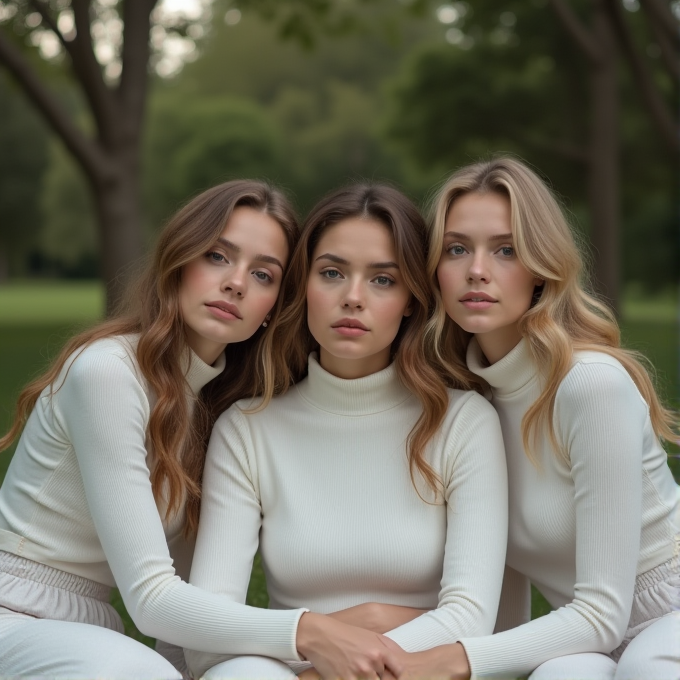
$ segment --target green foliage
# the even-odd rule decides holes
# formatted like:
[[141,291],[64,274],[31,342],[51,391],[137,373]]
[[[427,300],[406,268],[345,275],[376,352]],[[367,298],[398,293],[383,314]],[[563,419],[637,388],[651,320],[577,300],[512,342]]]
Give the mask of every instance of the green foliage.
[[98,251],[98,239],[96,215],[92,204],[91,195],[82,172],[60,142],[53,138],[49,148],[49,161],[45,175],[43,189],[40,199],[40,205],[42,216],[42,226],[40,234],[41,249],[44,255],[63,266],[73,268],[85,259],[96,259]]
[[263,109],[253,102],[233,97],[218,97],[184,101],[173,92],[167,92],[154,103],[150,117],[147,150],[147,192],[150,218],[156,225],[192,196],[218,183],[237,178],[269,178],[277,174],[280,166],[281,146],[278,132]]
[[26,266],[26,255],[35,242],[40,226],[39,199],[42,175],[47,159],[47,135],[37,116],[29,105],[10,83],[4,74],[0,75],[0,281],[9,273],[24,273]]

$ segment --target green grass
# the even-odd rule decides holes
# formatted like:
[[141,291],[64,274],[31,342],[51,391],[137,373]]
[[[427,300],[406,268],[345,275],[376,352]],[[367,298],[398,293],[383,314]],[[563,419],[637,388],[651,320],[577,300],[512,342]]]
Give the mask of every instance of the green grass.
[[[69,336],[102,317],[104,306],[103,288],[98,282],[30,282],[0,286],[0,431],[4,433],[9,425],[16,398],[22,386],[42,371],[55,356]],[[659,390],[670,403],[680,404],[678,353],[679,344],[676,301],[671,295],[649,300],[631,298],[624,303],[624,321],[622,328],[625,346],[640,350],[656,367]],[[266,607],[268,600],[265,580],[258,555],[255,563],[248,593],[248,604]],[[123,617],[127,634],[148,644],[153,641],[139,633],[126,613],[118,592],[114,591],[112,601]],[[532,617],[550,612],[550,606],[534,588],[532,595]],[[0,454],[0,481],[4,478],[13,450]],[[676,479],[680,480],[680,458],[670,460]]]
[[5,284],[0,287],[0,326],[42,327],[54,324],[61,325],[65,323],[90,323],[102,317],[104,310],[104,289],[102,283],[89,281],[56,281],[46,282],[37,281]]

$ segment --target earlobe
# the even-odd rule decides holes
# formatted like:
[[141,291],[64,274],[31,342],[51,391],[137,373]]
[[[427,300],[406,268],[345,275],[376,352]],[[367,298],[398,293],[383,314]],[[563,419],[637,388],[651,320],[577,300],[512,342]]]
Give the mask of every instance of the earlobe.
[[403,317],[408,317],[412,315],[413,311],[413,306],[410,302],[405,309],[403,313]]

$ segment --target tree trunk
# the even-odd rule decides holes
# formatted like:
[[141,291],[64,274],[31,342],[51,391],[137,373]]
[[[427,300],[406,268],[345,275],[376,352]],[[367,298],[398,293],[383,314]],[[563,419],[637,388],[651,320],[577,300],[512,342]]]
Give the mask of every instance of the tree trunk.
[[106,315],[110,316],[122,298],[128,284],[142,255],[142,223],[139,190],[139,163],[137,159],[137,150],[127,153],[116,153],[117,172],[106,182],[92,184],[98,217],[101,251],[101,275],[106,284]]
[[593,282],[597,291],[607,299],[618,314],[620,310],[620,258],[619,155],[619,106],[616,37],[607,15],[603,0],[597,0],[593,17],[593,36],[599,49],[599,59],[591,66],[591,118],[588,181],[588,188],[591,218],[591,237],[594,249]]

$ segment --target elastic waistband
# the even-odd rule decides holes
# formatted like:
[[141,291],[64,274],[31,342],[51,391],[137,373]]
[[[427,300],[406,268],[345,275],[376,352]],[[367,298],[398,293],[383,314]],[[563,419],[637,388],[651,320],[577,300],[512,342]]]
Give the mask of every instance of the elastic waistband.
[[675,537],[675,548],[673,556],[665,562],[637,576],[635,587],[635,595],[653,586],[662,581],[666,581],[675,576],[680,578],[680,535]]
[[95,599],[104,602],[108,602],[111,591],[110,587],[80,576],[57,569],[48,565],[33,561],[5,551],[0,551],[0,571],[27,580],[65,590],[78,595]]

